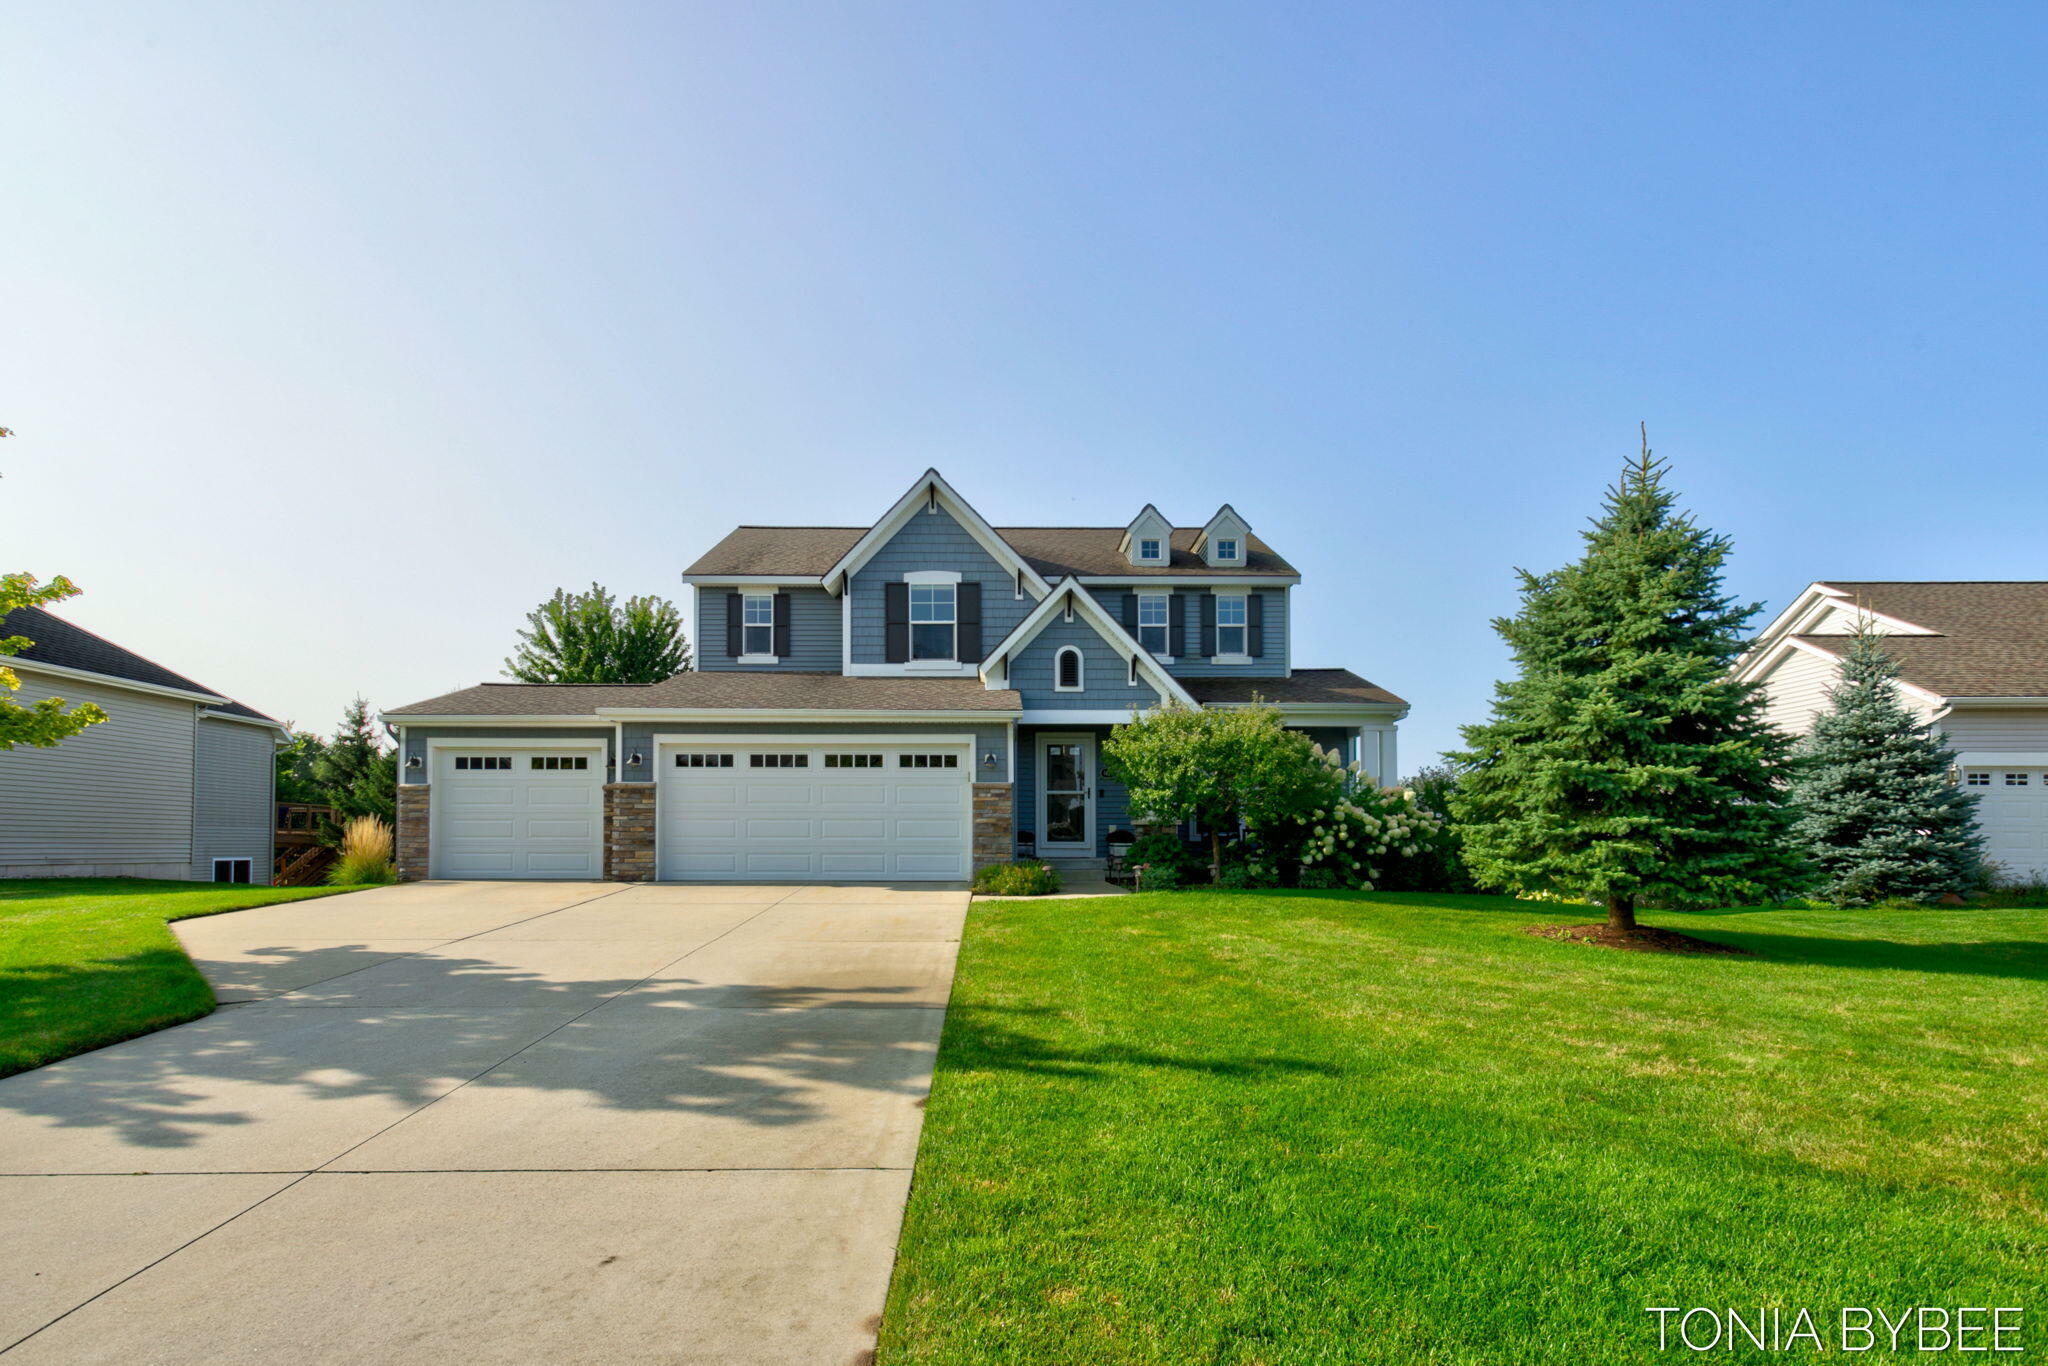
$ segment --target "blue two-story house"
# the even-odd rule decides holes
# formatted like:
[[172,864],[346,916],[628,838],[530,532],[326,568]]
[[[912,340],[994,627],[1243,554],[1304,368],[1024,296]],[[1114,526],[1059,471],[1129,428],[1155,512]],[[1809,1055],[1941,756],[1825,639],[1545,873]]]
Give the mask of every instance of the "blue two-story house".
[[683,573],[696,602],[698,669],[649,686],[486,684],[384,713],[400,737],[399,858],[402,877],[657,880],[958,880],[1026,844],[1048,860],[1101,858],[1111,832],[1131,824],[1124,790],[1105,773],[1100,748],[1111,727],[1170,699],[1189,706],[1232,707],[1260,700],[1383,783],[1397,779],[1395,732],[1408,704],[1345,669],[1296,667],[1290,647],[1291,597],[1301,577],[1227,504],[1199,528],[1176,527],[1149,504],[1123,527],[992,527],[935,471],[927,471],[875,524],[857,527],[740,526]]

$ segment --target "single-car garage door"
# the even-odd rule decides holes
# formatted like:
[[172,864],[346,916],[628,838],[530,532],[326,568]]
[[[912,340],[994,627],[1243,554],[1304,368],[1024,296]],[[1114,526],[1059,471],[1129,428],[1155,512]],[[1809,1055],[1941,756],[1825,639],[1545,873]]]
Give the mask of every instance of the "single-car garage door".
[[760,744],[672,743],[661,749],[658,846],[660,876],[667,880],[719,879],[962,880],[969,876],[971,751],[965,742],[901,744],[797,742]]
[[601,876],[602,796],[604,756],[602,747],[495,745],[484,743],[435,748],[428,829],[432,875],[441,878],[595,879]]
[[1979,798],[1978,820],[1986,841],[1986,857],[2001,864],[2007,876],[2024,879],[2048,876],[2048,769],[2004,766],[1985,767],[1972,764],[1965,769],[1965,790]]

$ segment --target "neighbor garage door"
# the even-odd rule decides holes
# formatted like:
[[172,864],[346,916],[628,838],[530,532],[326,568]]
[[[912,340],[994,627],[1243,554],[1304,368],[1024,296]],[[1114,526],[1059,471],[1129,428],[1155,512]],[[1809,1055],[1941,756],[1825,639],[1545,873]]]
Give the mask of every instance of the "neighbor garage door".
[[493,745],[487,743],[435,749],[429,822],[432,876],[443,878],[595,879],[601,876],[602,790],[604,766],[603,747],[538,747],[530,745]]
[[689,743],[664,744],[659,757],[658,850],[661,877],[671,880],[758,879],[897,880],[959,880],[969,875],[971,753],[965,742],[903,744],[795,743],[729,745]]
[[1971,765],[1965,770],[1965,790],[1979,798],[1978,819],[1985,837],[1987,857],[2003,865],[2007,876],[2026,878],[2048,877],[2048,768]]

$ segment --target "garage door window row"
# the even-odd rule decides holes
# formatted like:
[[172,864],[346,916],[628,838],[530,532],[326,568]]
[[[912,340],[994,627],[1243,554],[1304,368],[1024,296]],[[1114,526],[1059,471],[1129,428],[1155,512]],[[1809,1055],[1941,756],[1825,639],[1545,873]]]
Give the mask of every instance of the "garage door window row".
[[829,769],[840,768],[878,768],[883,766],[883,756],[879,754],[843,754],[829,753],[824,756],[824,767]]
[[903,754],[899,756],[899,768],[940,768],[953,769],[958,767],[958,755],[949,754]]
[[675,757],[675,766],[679,768],[733,768],[734,756],[730,753],[677,753]]
[[454,768],[458,771],[510,771],[513,765],[511,757],[506,755],[477,756],[459,755],[454,758]]
[[755,753],[749,755],[749,766],[753,768],[805,768],[809,766],[809,755],[802,753]]
[[532,770],[557,771],[588,771],[588,756],[532,756],[530,762]]

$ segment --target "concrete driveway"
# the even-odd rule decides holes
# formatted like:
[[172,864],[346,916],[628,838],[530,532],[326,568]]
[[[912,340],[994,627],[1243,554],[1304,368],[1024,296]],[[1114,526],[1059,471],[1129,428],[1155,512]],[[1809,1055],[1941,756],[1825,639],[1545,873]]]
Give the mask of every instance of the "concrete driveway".
[[183,922],[175,928],[226,1004],[209,1018],[0,1081],[0,1356],[26,1363],[851,1363],[867,1359],[884,1299],[968,894],[933,887],[426,883]]

